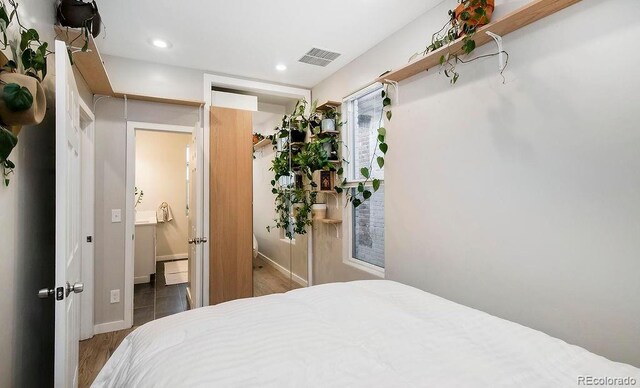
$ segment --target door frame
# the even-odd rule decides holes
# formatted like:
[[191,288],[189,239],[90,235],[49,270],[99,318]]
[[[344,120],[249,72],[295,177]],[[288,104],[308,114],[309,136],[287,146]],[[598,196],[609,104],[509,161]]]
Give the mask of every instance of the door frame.
[[[88,131],[93,132],[93,150],[89,154],[84,147],[85,143],[81,140],[81,185],[82,191],[81,195],[82,207],[81,211],[82,227],[82,245],[88,245],[91,252],[88,256],[82,255],[81,266],[81,274],[85,288],[83,292],[80,296],[81,301],[80,306],[80,339],[82,340],[94,337],[94,291],[95,283],[94,279],[95,257],[95,178],[89,183],[84,178],[86,164],[90,163],[94,170],[92,175],[95,176],[95,116],[91,109],[81,97],[79,100],[79,107],[81,120],[87,121],[88,125],[81,128],[81,132]],[[92,242],[86,242],[86,236],[92,236]]]
[[133,326],[134,293],[134,262],[135,242],[134,238],[135,234],[135,205],[133,199],[135,196],[135,149],[136,145],[135,138],[135,130],[146,130],[160,132],[187,133],[192,134],[194,130],[199,123],[195,123],[191,126],[173,125],[157,123],[132,121],[127,121],[126,140],[126,176],[125,180],[126,190],[126,198],[132,200],[126,200],[125,207],[125,274],[124,297],[124,320],[125,328],[129,328]]
[[[203,85],[204,108],[203,117],[203,131],[204,137],[203,142],[204,172],[204,194],[203,198],[204,206],[204,215],[203,235],[208,237],[208,243],[203,244],[203,265],[200,272],[196,271],[196,275],[202,282],[200,304],[195,307],[209,306],[209,277],[210,245],[214,240],[216,236],[210,236],[210,144],[210,110],[212,102],[212,88],[228,89],[245,92],[298,99],[303,98],[310,102],[312,97],[311,90],[263,82],[205,73]],[[308,286],[313,285],[313,245],[311,232],[308,239]]]

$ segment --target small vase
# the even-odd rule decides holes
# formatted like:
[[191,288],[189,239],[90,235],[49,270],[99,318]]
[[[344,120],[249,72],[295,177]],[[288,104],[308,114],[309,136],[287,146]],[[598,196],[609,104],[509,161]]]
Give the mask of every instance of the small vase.
[[325,132],[334,132],[335,130],[335,120],[333,119],[326,119],[322,120],[322,131]]

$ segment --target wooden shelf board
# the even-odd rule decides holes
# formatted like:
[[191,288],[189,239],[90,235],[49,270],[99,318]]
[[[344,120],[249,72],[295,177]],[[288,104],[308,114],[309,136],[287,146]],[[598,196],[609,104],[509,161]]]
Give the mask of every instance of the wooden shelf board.
[[204,101],[192,100],[188,100],[174,99],[161,97],[141,95],[132,94],[120,92],[115,92],[111,95],[117,98],[124,98],[125,96],[130,100],[144,101],[148,102],[163,103],[177,105],[182,105],[186,106],[199,107],[204,105]]
[[322,137],[324,135],[329,136],[333,136],[340,135],[341,132],[339,131],[324,131],[317,134],[315,134],[311,135],[311,139],[312,138]]
[[272,144],[272,140],[266,138],[262,140],[255,144],[254,145],[254,149],[259,149],[267,146]]
[[315,109],[318,111],[325,111],[330,109],[331,108],[337,108],[341,106],[342,104],[341,102],[333,101],[328,101],[320,105]]
[[[73,54],[74,64],[85,80],[92,93],[102,95],[113,96],[114,92],[102,59],[92,36],[90,36],[88,50],[87,52],[77,52]],[[74,29],[58,26],[54,26],[56,38],[64,41],[69,45],[73,46],[72,50],[79,50],[84,44],[84,39],[80,29]]]
[[[474,37],[477,48],[489,42],[493,42],[492,38],[485,33],[488,31],[503,36],[550,15],[581,1],[582,0],[535,0],[495,21],[478,29]],[[375,81],[380,82],[393,81],[398,82],[440,65],[440,57],[448,53],[454,54],[462,52],[463,38],[460,38],[448,46],[443,47],[425,56],[410,63],[399,69],[383,75]]]
[[342,220],[326,219],[313,219],[315,220],[325,224],[330,224],[335,225],[342,224],[343,222]]

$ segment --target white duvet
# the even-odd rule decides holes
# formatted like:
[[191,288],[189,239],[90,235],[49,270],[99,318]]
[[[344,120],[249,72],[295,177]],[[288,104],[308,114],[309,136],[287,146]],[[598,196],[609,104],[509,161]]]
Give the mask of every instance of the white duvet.
[[616,363],[542,333],[451,302],[408,286],[388,281],[363,281],[324,285],[282,294],[237,301],[175,315],[146,324],[129,335],[112,356],[95,381],[94,387],[518,387],[576,387],[580,378],[633,378],[640,387],[640,370],[625,364]]

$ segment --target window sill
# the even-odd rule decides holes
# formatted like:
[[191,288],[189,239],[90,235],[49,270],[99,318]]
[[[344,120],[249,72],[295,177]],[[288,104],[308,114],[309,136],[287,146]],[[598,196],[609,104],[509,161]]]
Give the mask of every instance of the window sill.
[[351,258],[343,258],[343,263],[347,265],[352,267],[383,279],[385,278],[385,269],[378,267],[374,265],[363,262],[363,261]]

